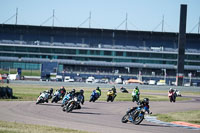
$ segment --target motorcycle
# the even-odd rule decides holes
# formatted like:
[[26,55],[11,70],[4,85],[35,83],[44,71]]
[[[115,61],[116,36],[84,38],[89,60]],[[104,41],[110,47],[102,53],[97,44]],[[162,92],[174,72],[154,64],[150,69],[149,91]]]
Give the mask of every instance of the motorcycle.
[[[145,114],[148,110],[149,113],[149,109],[147,107],[139,106],[137,107],[135,107],[131,109],[128,109],[128,111],[126,113],[122,118],[121,120],[123,124],[124,123],[130,122],[136,125],[139,125],[144,119]],[[150,114],[152,114],[151,112]]]
[[121,89],[120,87],[120,91],[123,93],[129,93],[126,88],[122,87]]
[[182,97],[181,93],[180,92],[180,91],[175,89],[174,91],[175,91],[177,97]]
[[139,100],[139,95],[136,95],[136,94],[133,90],[132,95],[132,101],[135,102],[135,101],[138,102]]
[[51,103],[55,102],[56,103],[60,100],[62,99],[63,94],[64,93],[58,90],[54,93],[54,95],[52,99]]
[[64,98],[63,98],[61,107],[65,106],[65,104],[66,106],[68,102],[72,97],[72,96],[69,92],[67,95],[66,94]]
[[80,104],[82,100],[82,96],[78,95],[80,96],[76,96],[71,99],[63,108],[63,111],[70,112],[71,112],[75,109],[81,109],[81,108]]
[[169,92],[168,95],[170,102],[176,102],[176,93],[174,92]]
[[93,90],[92,94],[91,94],[89,102],[93,101],[94,103],[97,99],[98,101],[98,99],[100,95],[100,94],[97,93],[96,90]]
[[113,102],[116,96],[116,94],[114,94],[113,90],[109,90],[107,93],[107,102],[111,101],[112,102]]
[[48,103],[49,94],[45,92],[44,92],[42,93],[41,93],[39,97],[37,99],[36,104],[47,102]]

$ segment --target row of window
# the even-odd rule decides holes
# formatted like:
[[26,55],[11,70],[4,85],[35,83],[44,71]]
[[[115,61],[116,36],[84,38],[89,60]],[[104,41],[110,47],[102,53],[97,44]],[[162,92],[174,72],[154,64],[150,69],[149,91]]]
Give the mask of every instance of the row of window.
[[15,62],[0,62],[0,68],[3,69],[13,69],[22,68],[24,70],[40,70],[40,64],[31,63],[27,63]]
[[[41,64],[35,63],[30,63],[16,62],[0,62],[0,69],[9,70],[10,69],[14,69],[21,68],[23,70],[40,70],[41,66]],[[63,71],[63,65],[58,65],[58,70],[59,72]]]
[[[38,48],[24,47],[20,47],[14,46],[16,47],[4,46],[0,46],[0,51],[19,52],[25,52],[28,54],[12,53],[0,53],[0,56],[17,57],[22,58],[20,57],[37,58],[56,59],[67,59],[85,61],[97,61],[116,62],[129,62],[144,63],[163,64],[172,64],[176,65],[177,54],[157,53],[149,53],[131,52],[113,51],[93,50],[86,50],[72,49],[44,48]],[[199,65],[200,55],[186,55],[186,60],[198,60],[198,62],[187,62],[184,64],[191,65]],[[110,57],[111,58],[88,57],[81,57],[69,56],[65,54],[77,55],[81,55],[110,56],[112,56]],[[127,58],[129,59],[123,58],[116,58],[117,57],[135,57],[135,59]],[[30,53],[36,52],[36,54],[31,54],[27,52],[32,52]],[[165,60],[162,59],[172,59],[171,61]],[[64,54],[61,56],[56,54]],[[43,53],[43,55],[39,54],[37,53]],[[48,55],[49,52],[51,54],[53,55]],[[146,59],[140,59],[142,58],[148,58]],[[152,58],[157,58],[157,60],[156,60]],[[45,56],[44,53],[47,53]],[[115,58],[111,57],[115,56]]]
[[[148,64],[146,63],[153,64],[166,64],[177,65],[177,61],[169,61],[161,60],[145,59],[127,59],[111,58],[106,58],[90,57],[81,57],[65,56],[48,55],[38,55],[22,54],[14,54],[0,53],[0,56],[13,57],[17,57],[22,58],[20,57],[30,58],[34,58],[51,59],[65,59],[70,60],[87,61],[97,61],[114,62],[120,62],[135,63],[139,63]],[[200,66],[200,62],[185,62],[185,65],[191,65]]]
[[[7,51],[24,52],[31,52],[44,53],[63,54],[80,55],[87,55],[112,56],[130,57],[139,57],[156,58],[173,59],[177,59],[177,54],[157,53],[150,53],[132,52],[128,52],[116,51],[112,51],[94,50],[88,50],[70,49],[52,48],[42,48],[30,47],[26,47],[8,46],[0,46],[0,51]],[[186,59],[191,60],[200,60],[200,55],[186,55]]]
[[[7,51],[24,52],[30,52],[45,53],[62,54],[73,54],[80,55],[78,54],[85,55],[99,55],[104,56],[102,55],[109,56],[115,56],[132,57],[143,57],[158,58],[173,59],[177,59],[177,54],[169,54],[153,53],[149,53],[133,52],[129,52],[115,51],[111,51],[93,50],[88,50],[70,49],[52,48],[43,48],[29,47],[25,47],[7,46],[0,46],[0,50],[3,51]],[[187,54],[186,59],[193,60],[200,60],[200,55],[188,55]]]

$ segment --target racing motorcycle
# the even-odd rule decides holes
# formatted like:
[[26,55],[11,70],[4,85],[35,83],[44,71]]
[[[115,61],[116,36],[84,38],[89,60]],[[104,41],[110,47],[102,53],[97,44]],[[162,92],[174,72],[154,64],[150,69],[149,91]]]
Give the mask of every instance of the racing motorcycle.
[[63,111],[70,112],[71,112],[75,109],[81,109],[81,108],[80,104],[83,98],[83,97],[79,95],[74,97],[69,101],[68,102],[63,108]]
[[48,104],[49,93],[45,92],[44,92],[42,93],[41,93],[39,97],[37,99],[36,104],[47,102]]
[[111,101],[112,102],[113,102],[116,96],[116,94],[114,94],[113,90],[108,90],[107,95],[107,102]]
[[127,89],[123,87],[121,87],[120,90],[122,93],[129,93]]
[[62,105],[60,106],[62,107],[66,105],[67,105],[68,101],[71,100],[72,96],[69,92],[68,94],[65,95],[62,101]]
[[179,90],[175,89],[174,91],[175,91],[177,97],[182,97],[182,96]]
[[94,102],[99,98],[99,94],[95,91],[97,90],[93,90],[92,94],[91,94],[89,102],[93,101]]
[[[144,119],[145,113],[150,111],[149,110],[147,107],[139,106],[137,107],[135,107],[131,109],[128,109],[128,110],[124,116],[123,116],[121,121],[123,122],[121,123],[125,123],[130,122],[136,125],[139,125]],[[151,112],[150,114],[152,114]]]
[[57,91],[55,92],[51,102],[53,103],[54,102],[56,103],[63,98],[61,97],[65,95],[62,93],[65,93],[59,90],[55,90]]

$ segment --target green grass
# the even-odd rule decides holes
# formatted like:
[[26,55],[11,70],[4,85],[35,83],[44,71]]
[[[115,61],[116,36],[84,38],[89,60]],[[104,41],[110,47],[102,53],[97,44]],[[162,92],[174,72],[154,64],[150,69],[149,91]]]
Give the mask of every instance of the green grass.
[[195,111],[179,112],[170,113],[164,114],[156,114],[157,118],[158,119],[162,121],[168,122],[177,121],[182,121],[191,123],[196,124],[200,124],[200,110],[195,110]]
[[34,125],[30,124],[24,124],[12,122],[8,122],[0,121],[0,133],[87,133],[89,132],[75,130],[69,129],[59,128],[47,126]]
[[[52,87],[53,87],[54,91],[60,87],[60,86],[51,86],[33,85],[29,85],[23,84],[25,85],[19,84],[9,84],[9,88],[10,86],[13,90],[13,93],[15,97],[18,97],[15,99],[0,99],[1,100],[9,100],[26,101],[35,101],[41,92],[45,90],[49,89]],[[152,95],[148,94],[148,95],[142,93],[152,93],[152,91],[149,92],[148,90],[142,90],[141,93],[140,99],[147,97],[151,100],[149,101],[168,101],[167,92],[165,97],[165,95]],[[132,99],[131,93],[122,93],[119,91],[118,90],[117,96],[115,100],[116,101],[131,101]],[[79,87],[79,88],[76,87],[77,90],[84,89],[85,100],[88,101],[89,101],[90,96],[94,88],[83,88]],[[106,95],[108,89],[104,88],[102,88],[102,94],[100,98],[97,100],[102,101],[106,101],[107,95]],[[190,98],[177,97],[177,101],[188,100],[190,100]],[[65,87],[67,91],[71,91],[73,87]],[[156,93],[156,91],[153,92]]]

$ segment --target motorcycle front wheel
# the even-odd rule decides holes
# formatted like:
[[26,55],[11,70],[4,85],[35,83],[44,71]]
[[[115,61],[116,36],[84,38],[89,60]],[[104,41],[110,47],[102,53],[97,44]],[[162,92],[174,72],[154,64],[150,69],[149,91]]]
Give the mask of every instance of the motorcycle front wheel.
[[71,102],[67,104],[66,109],[67,112],[71,112],[74,108],[74,104],[75,103]]
[[93,97],[91,97],[89,101],[89,102],[93,101]]
[[109,102],[110,98],[110,96],[107,96],[107,102]]
[[128,118],[129,116],[130,115],[126,114],[122,117],[121,122],[123,123],[127,123],[128,122]]

